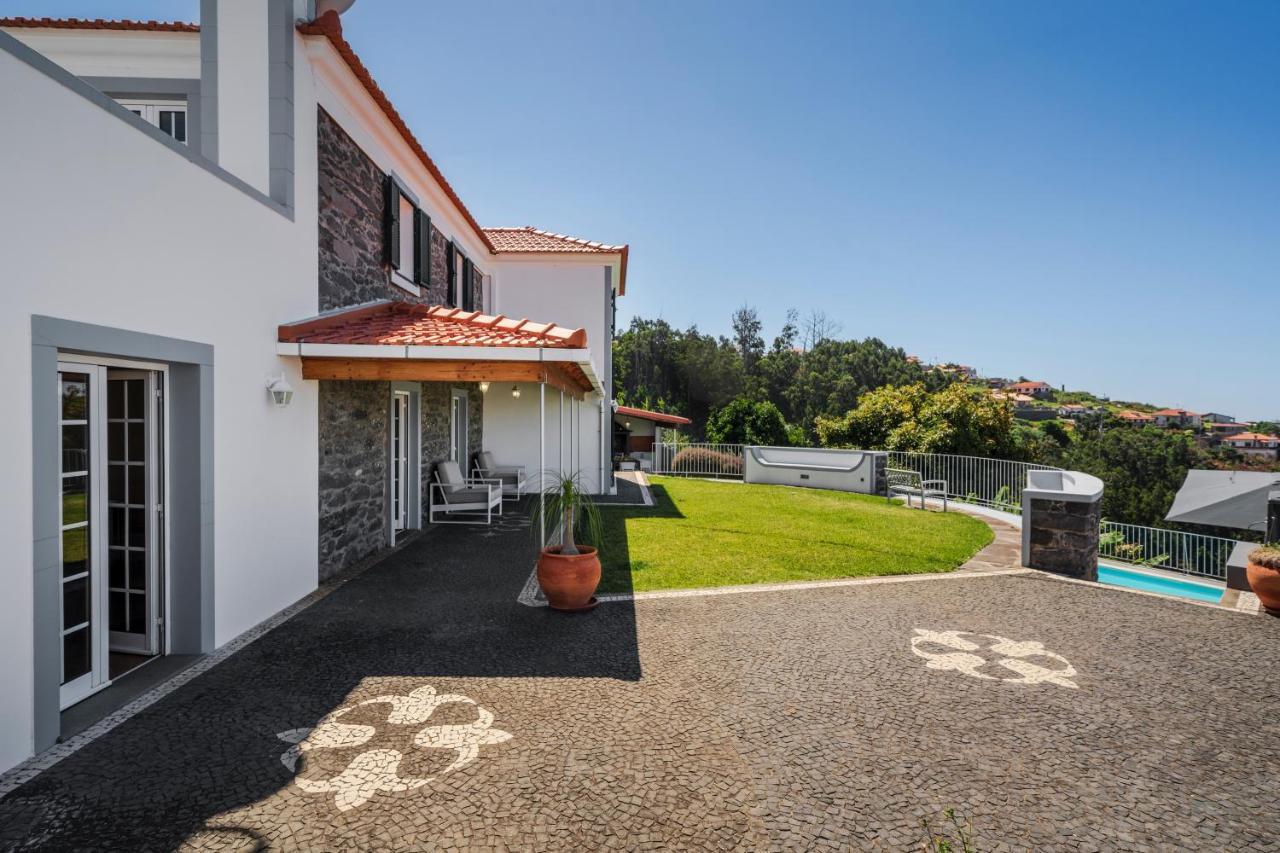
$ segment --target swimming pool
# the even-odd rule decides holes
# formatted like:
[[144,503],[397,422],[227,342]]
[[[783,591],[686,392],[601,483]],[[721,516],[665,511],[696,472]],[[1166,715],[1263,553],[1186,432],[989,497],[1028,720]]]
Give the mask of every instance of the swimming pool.
[[1100,564],[1098,571],[1099,582],[1123,587],[1218,604],[1224,592],[1224,586],[1207,581],[1184,579],[1159,573],[1104,565]]

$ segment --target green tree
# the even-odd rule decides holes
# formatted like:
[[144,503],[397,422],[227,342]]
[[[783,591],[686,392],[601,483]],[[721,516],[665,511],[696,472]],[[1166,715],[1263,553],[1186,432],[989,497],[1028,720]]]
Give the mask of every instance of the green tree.
[[1062,454],[1062,467],[1094,474],[1106,484],[1101,506],[1104,517],[1121,522],[1152,526],[1166,526],[1163,520],[1190,467],[1209,467],[1211,460],[1186,433],[1150,427],[1140,429],[1118,427],[1108,429],[1100,435],[1083,434]]
[[771,446],[786,446],[790,444],[789,429],[779,409],[770,402],[752,400],[742,396],[731,401],[712,415],[707,425],[707,437],[711,442]]
[[856,407],[841,417],[820,416],[815,424],[821,446],[899,450],[1008,458],[1014,449],[1012,412],[1007,405],[963,384],[955,383],[937,391],[930,391],[923,382],[903,386],[886,386],[864,394]]

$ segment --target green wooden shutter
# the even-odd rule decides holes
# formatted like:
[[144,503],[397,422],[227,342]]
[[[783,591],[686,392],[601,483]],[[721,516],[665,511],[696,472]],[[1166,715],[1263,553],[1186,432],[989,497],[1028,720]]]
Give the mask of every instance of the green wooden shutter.
[[450,307],[456,307],[458,303],[456,297],[456,280],[457,276],[456,263],[456,254],[455,247],[451,239],[446,245],[447,272],[446,283],[446,304]]
[[415,280],[418,284],[429,286],[430,282],[431,247],[431,223],[430,218],[423,210],[416,210],[415,242]]
[[471,261],[464,256],[462,283],[462,307],[468,311],[474,310],[473,288],[472,284],[473,272],[473,266]]
[[393,269],[398,269],[400,264],[400,193],[399,188],[391,175],[387,175],[385,196],[387,205],[384,217],[385,233],[384,243],[387,255],[386,259]]

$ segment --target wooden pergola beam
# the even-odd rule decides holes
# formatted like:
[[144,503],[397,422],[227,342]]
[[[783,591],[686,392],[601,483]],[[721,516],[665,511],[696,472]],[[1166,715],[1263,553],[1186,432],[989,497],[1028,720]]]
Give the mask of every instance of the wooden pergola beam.
[[302,357],[302,378],[310,380],[369,381],[480,382],[544,383],[578,399],[583,399],[591,387],[555,362],[425,360]]

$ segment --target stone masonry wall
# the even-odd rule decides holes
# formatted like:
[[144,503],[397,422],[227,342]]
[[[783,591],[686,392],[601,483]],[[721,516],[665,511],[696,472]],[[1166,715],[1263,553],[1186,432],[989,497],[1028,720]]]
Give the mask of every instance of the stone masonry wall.
[[321,581],[386,546],[389,538],[387,504],[387,443],[389,436],[388,409],[391,390],[389,383],[373,381],[321,381],[319,403],[319,572]]
[[1034,499],[1030,503],[1030,515],[1023,522],[1030,525],[1028,566],[1076,578],[1097,581],[1097,575],[1101,502],[1097,501],[1089,503]]
[[[319,302],[321,311],[387,298],[419,304],[441,305],[447,302],[447,236],[433,225],[431,229],[432,252],[429,279],[417,297],[390,281],[390,267],[385,261],[383,222],[386,202],[386,176],[324,109],[318,109],[318,128]],[[481,277],[477,269],[472,284],[476,308],[481,308]]]
[[[450,421],[452,388],[465,387],[468,392],[468,432],[469,454],[473,456],[483,448],[483,396],[477,384],[458,385],[453,383],[422,383],[422,422],[421,437],[422,503],[425,520],[429,499],[430,484],[433,480],[435,468],[438,463],[448,458],[450,449]],[[469,475],[473,462],[469,459],[462,464],[465,474]]]

